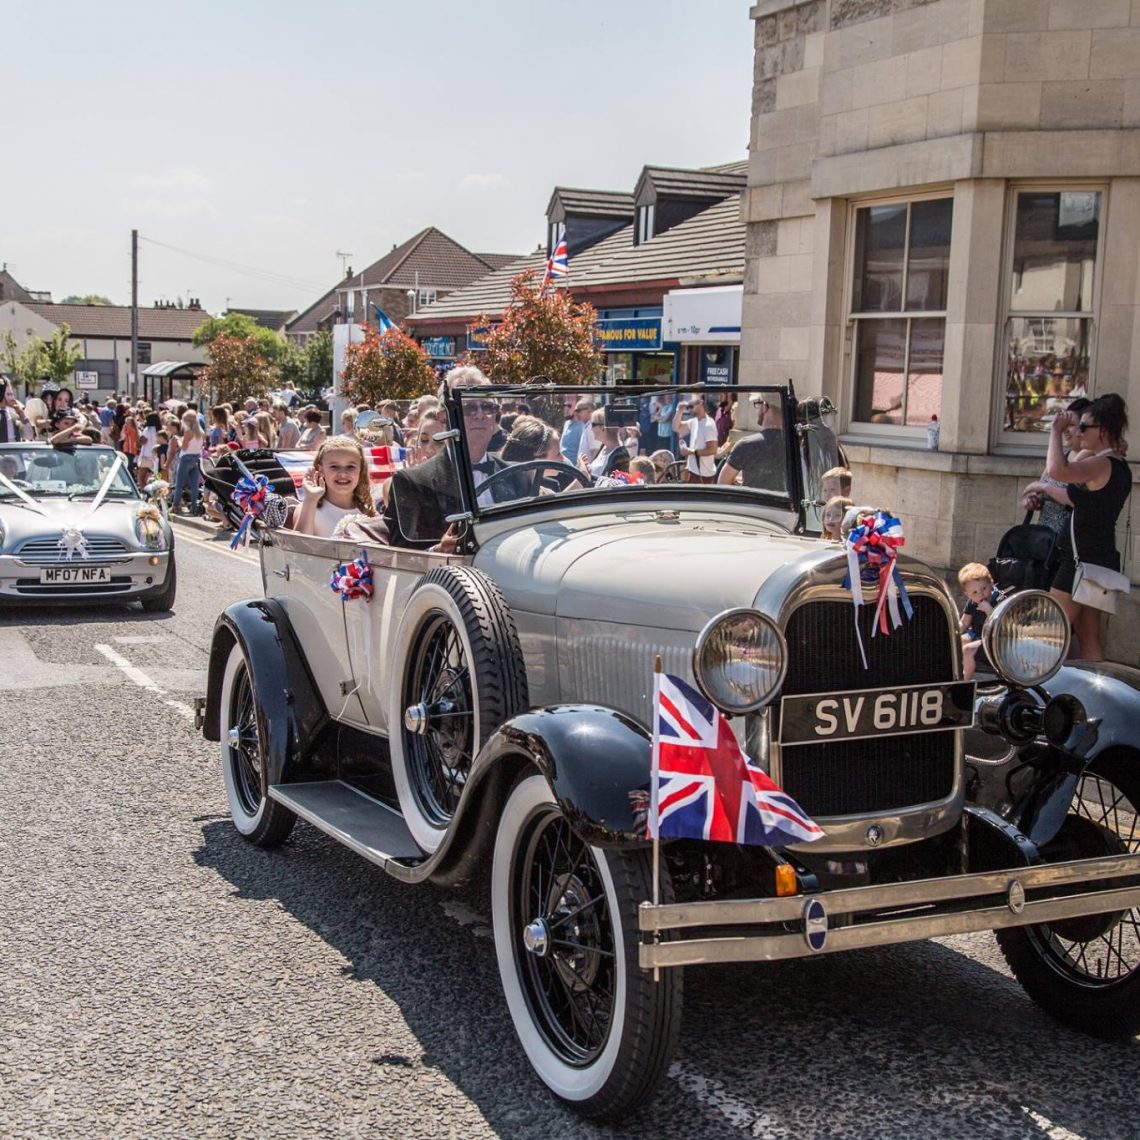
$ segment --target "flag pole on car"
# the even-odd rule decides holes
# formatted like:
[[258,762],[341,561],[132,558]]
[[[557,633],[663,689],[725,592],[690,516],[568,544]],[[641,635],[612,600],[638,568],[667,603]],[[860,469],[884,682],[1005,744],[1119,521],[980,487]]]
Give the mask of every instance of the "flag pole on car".
[[[658,813],[659,807],[659,718],[656,711],[659,703],[661,677],[663,669],[661,655],[655,655],[654,674],[651,761],[651,777],[649,818],[652,822],[652,903],[655,908],[660,905],[660,834]],[[654,966],[653,978],[655,982],[660,980],[660,967]],[[655,934],[655,939],[660,936]]]

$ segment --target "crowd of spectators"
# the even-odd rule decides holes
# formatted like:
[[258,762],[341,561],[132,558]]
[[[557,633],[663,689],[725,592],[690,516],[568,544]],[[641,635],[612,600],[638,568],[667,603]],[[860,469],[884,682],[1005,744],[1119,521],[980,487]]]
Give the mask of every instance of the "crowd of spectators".
[[[171,507],[230,525],[220,505],[200,487],[203,457],[214,460],[234,449],[311,450],[315,461],[302,490],[314,503],[295,514],[300,525],[332,533],[331,513],[314,513],[317,500],[345,499],[344,512],[360,498],[359,486],[368,481],[365,448],[398,447],[405,472],[438,458],[442,445],[435,437],[447,424],[439,396],[427,393],[401,406],[392,400],[345,409],[336,434],[326,431],[322,412],[314,405],[304,406],[290,386],[270,397],[249,397],[239,406],[223,402],[204,411],[195,403],[168,401],[161,407],[109,397],[101,407],[52,384],[21,405],[8,384],[0,388],[0,441],[38,439],[60,444],[106,443],[120,450],[140,487],[157,478],[173,485]],[[545,460],[576,469],[594,480],[618,477],[627,482],[688,481],[784,491],[787,453],[780,396],[752,394],[755,430],[734,432],[739,406],[726,395],[718,401],[670,388],[641,403],[636,422],[609,419],[606,408],[586,395],[565,401],[559,428],[535,414],[525,401],[487,401],[486,437],[478,459],[486,466]],[[1083,566],[1119,575],[1121,564],[1114,529],[1132,488],[1126,457],[1127,410],[1121,397],[1111,393],[1094,401],[1081,396],[1053,416],[1046,470],[1024,493],[1023,504],[1058,535],[1049,586],[1071,618],[1075,653],[1092,660],[1102,659],[1102,613],[1077,592]],[[979,651],[981,630],[1000,592],[988,567],[970,562],[958,574],[965,601],[961,627],[968,676],[984,655]],[[841,540],[855,503],[850,470],[835,467],[818,474],[823,537]],[[449,374],[464,386],[487,383],[478,369],[467,367]],[[347,473],[322,467],[345,462],[345,450],[360,452]],[[377,492],[376,511],[388,510],[390,479]]]

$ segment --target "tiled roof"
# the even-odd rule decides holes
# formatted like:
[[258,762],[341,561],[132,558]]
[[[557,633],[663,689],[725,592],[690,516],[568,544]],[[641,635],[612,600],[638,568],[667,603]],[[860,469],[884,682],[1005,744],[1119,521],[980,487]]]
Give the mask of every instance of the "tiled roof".
[[747,159],[741,159],[727,163],[701,168],[705,171],[734,174],[741,174],[746,175],[749,163]]
[[[739,278],[744,272],[745,228],[740,219],[739,196],[734,194],[650,241],[634,246],[630,224],[570,261],[569,289],[587,295],[591,287],[659,281],[670,282],[685,278],[708,278],[709,285],[725,278]],[[408,318],[412,327],[444,320],[472,318],[483,312],[493,316],[502,312],[509,302],[511,278],[526,268],[544,269],[546,257],[538,252],[450,294]]]
[[570,283],[574,290],[588,289],[594,286],[696,277],[738,276],[743,274],[745,258],[745,227],[740,218],[739,194],[733,195],[648,241],[636,246],[628,239],[619,248],[609,251],[603,261],[576,268],[572,260]]
[[632,219],[634,214],[634,203],[632,194],[625,192],[608,191],[560,187],[555,187],[546,210],[547,217],[551,217],[556,203],[561,205],[565,213],[597,217],[601,216],[628,219]]
[[306,309],[302,311],[287,322],[285,328],[286,334],[311,333],[317,331],[321,321],[327,320],[338,308],[339,300],[336,287],[320,298]]
[[418,282],[420,288],[457,289],[485,274],[487,266],[475,255],[435,227],[428,227],[367,268],[362,275],[358,274],[342,283],[340,289],[356,285],[363,279],[364,286],[385,285],[414,286]]
[[430,305],[420,308],[417,313],[407,318],[407,323],[414,328],[421,321],[425,323],[441,319],[472,317],[484,312],[494,315],[502,311],[509,301],[511,278],[528,268],[544,269],[546,261],[546,254],[535,254],[516,260],[508,265],[484,276],[464,288],[453,291]]
[[[129,339],[131,334],[131,308],[127,306],[60,304],[28,302],[26,307],[43,318],[57,325],[67,324],[73,337]],[[152,308],[139,307],[139,338],[145,340],[167,340],[190,341],[193,332],[211,315],[202,309]]]
[[32,300],[32,294],[26,289],[5,269],[0,269],[0,300],[27,302]]
[[259,326],[274,331],[278,330],[290,319],[296,315],[296,310],[269,310],[231,307],[226,312],[239,313],[251,317]]
[[328,318],[340,304],[338,294],[346,290],[384,286],[407,288],[417,286],[424,289],[453,290],[461,288],[486,275],[489,268],[495,269],[518,259],[509,255],[475,255],[435,227],[427,227],[363,270],[347,276],[331,290],[288,323],[285,330],[291,334],[316,331],[319,322]]
[[519,260],[522,255],[513,254],[485,253],[481,252],[474,255],[485,263],[493,270],[498,270]]
[[738,171],[734,169],[738,164],[731,164],[731,169],[693,170],[648,166],[644,167],[634,191],[635,200],[641,201],[645,195],[645,191],[650,185],[658,197],[712,199],[734,195],[746,185],[746,174],[744,168]]

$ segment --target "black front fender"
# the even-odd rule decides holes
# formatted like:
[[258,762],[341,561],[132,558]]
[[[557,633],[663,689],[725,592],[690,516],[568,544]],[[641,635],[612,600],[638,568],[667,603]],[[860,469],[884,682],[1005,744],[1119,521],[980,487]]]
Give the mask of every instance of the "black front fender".
[[235,603],[221,614],[216,622],[210,651],[203,734],[207,740],[219,741],[224,727],[221,723],[221,686],[226,663],[235,643],[240,645],[248,663],[256,699],[270,784],[282,782],[288,768],[292,769],[310,753],[330,720],[285,610],[279,602],[268,598]]
[[1100,719],[1096,743],[1087,751],[1086,760],[1091,761],[1110,748],[1123,746],[1134,749],[1140,748],[1140,671],[1127,666],[1107,662],[1095,663],[1090,662],[1065,666],[1045,686],[1050,695],[1069,694],[1080,700],[1089,718]]
[[645,728],[623,713],[596,705],[568,705],[535,709],[511,719],[498,729],[482,750],[479,758],[492,764],[505,755],[526,755],[547,779],[559,805],[573,827],[588,842],[601,845],[644,844],[651,770],[651,739]]

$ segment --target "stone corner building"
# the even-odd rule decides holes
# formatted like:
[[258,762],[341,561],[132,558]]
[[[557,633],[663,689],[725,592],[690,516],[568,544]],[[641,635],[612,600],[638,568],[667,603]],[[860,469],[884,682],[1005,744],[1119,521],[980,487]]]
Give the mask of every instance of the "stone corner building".
[[[742,201],[747,250],[741,357],[741,382],[795,381],[798,390],[828,393],[840,408],[840,432],[856,475],[856,497],[893,506],[908,528],[908,549],[944,570],[991,556],[1003,531],[1020,519],[1019,489],[1042,469],[1049,422],[1075,395],[1119,391],[1133,411],[1132,455],[1140,451],[1140,0],[763,0],[753,6],[755,61],[748,182]],[[1136,593],[1110,626],[1109,656],[1136,664]],[[1123,516],[1117,542],[1134,583],[1139,581],[1140,524],[1126,534]],[[941,421],[939,451],[925,449],[933,415]],[[1138,495],[1128,508],[1140,523]]]

